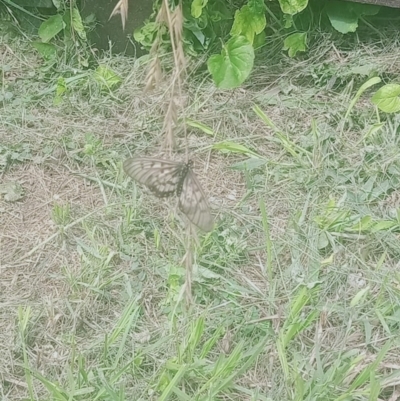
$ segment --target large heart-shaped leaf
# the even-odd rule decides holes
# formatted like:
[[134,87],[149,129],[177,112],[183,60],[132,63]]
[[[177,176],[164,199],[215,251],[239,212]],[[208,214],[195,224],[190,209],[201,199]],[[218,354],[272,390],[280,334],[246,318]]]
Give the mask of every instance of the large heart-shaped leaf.
[[210,57],[207,64],[208,68],[217,87],[225,89],[231,89],[239,86],[247,79],[253,67],[254,59],[254,49],[248,40],[243,36],[234,36],[224,46],[220,55],[214,55]]
[[389,84],[380,88],[374,95],[371,100],[381,110],[387,113],[395,113],[400,111],[400,84]]

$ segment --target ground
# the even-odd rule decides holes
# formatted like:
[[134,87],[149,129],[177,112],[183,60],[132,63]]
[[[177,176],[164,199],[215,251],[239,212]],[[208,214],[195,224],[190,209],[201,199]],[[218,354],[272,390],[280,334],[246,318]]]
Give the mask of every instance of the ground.
[[[259,54],[255,72],[240,90],[217,90],[207,76],[191,75],[186,86],[186,105],[180,117],[190,119],[188,142],[195,169],[217,221],[211,233],[200,233],[194,253],[192,301],[188,306],[183,291],[186,274],[181,262],[186,252],[185,220],[172,202],[158,200],[124,174],[121,163],[132,155],[155,155],[160,150],[167,87],[144,94],[145,63],[118,56],[98,59],[98,63],[113,70],[122,80],[120,86],[106,91],[94,78],[91,70],[75,71],[48,66],[35,52],[26,37],[3,35],[1,39],[2,105],[0,112],[0,373],[0,398],[5,401],[34,400],[391,400],[400,397],[399,314],[399,193],[400,161],[399,116],[378,112],[370,99],[379,86],[398,81],[400,44],[395,30],[380,38],[360,37],[357,42],[321,32],[307,54],[291,60],[273,43]],[[55,85],[61,76],[72,78],[61,100],[55,97]],[[382,77],[383,82],[364,91],[352,107],[360,86],[374,76]],[[178,129],[176,160],[184,159],[182,131]]]

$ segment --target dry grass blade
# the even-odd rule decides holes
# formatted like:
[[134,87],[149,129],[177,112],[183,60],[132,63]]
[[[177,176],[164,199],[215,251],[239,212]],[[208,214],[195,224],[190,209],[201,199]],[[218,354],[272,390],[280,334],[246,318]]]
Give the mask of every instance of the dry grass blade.
[[125,25],[128,18],[128,0],[120,0],[114,8],[111,14],[110,15],[109,20],[114,16],[118,14],[122,15],[121,16],[121,21],[123,29],[124,30],[125,29]]
[[177,125],[178,116],[177,115],[177,106],[172,95],[169,103],[168,108],[164,120],[163,129],[166,135],[164,145],[165,149],[170,150],[174,148],[175,144],[174,129]]
[[188,240],[189,244],[187,244],[187,251],[181,263],[185,268],[186,275],[185,276],[185,282],[184,287],[185,295],[185,299],[187,307],[188,307],[193,303],[192,292],[192,287],[193,265],[193,255],[192,250],[190,246],[190,236],[188,236]]
[[159,57],[155,55],[150,64],[150,66],[146,76],[146,81],[145,92],[148,92],[153,89],[161,82],[162,74],[161,65]]
[[167,23],[168,21],[167,14],[168,16],[168,5],[164,0],[162,3],[159,11],[156,18],[156,23],[160,23],[159,24],[163,23]]
[[172,13],[166,4],[165,6],[166,16],[169,29],[171,43],[174,59],[174,68],[171,77],[171,92],[170,101],[165,118],[164,127],[166,135],[165,144],[166,148],[171,148],[175,146],[175,142],[173,129],[177,126],[178,114],[178,109],[175,95],[182,99],[182,82],[186,64],[183,49],[182,30],[183,32],[183,17],[181,5],[178,5]]
[[[157,36],[154,41],[151,48],[149,53],[151,60],[146,78],[145,93],[148,92],[156,87],[160,84],[162,78],[162,74],[160,58],[158,56],[160,45],[162,42],[161,33],[161,29],[158,29]],[[165,24],[167,20],[166,16],[167,16],[166,6],[163,2],[156,17],[156,23],[159,27],[163,24]]]
[[181,4],[175,8],[175,9],[171,16],[171,27],[170,25],[171,39],[172,43],[175,45],[174,49],[175,67],[179,75],[183,74],[185,70],[186,64],[186,60],[184,55],[183,46],[183,39],[182,41],[183,33],[183,14]]

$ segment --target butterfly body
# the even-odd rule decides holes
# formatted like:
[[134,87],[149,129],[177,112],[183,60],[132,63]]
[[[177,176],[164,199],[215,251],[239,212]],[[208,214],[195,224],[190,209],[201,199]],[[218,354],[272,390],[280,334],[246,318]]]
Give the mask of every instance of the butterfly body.
[[126,173],[140,183],[146,185],[150,191],[160,198],[166,198],[175,195],[179,198],[179,209],[187,216],[189,220],[204,231],[211,231],[214,223],[205,195],[197,178],[193,171],[193,162],[191,161],[184,163],[149,157],[138,157],[136,158],[130,158],[125,161],[123,166]]

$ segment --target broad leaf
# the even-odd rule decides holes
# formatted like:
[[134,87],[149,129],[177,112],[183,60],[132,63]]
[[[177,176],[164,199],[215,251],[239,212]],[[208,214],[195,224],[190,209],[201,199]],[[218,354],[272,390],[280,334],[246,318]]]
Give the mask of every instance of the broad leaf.
[[298,13],[305,9],[308,3],[308,0],[279,0],[280,6],[283,12],[283,13],[293,15]]
[[254,50],[252,46],[246,38],[242,36],[233,36],[222,49],[221,55],[214,55],[210,57],[207,64],[209,72],[210,72],[217,87],[225,89],[229,89],[237,87],[243,83],[248,77],[253,67],[254,59]]
[[379,109],[387,113],[395,113],[400,111],[400,84],[389,84],[380,88],[374,95],[371,100]]
[[266,25],[266,21],[265,14],[263,10],[259,11],[260,7],[256,8],[252,8],[248,5],[244,5],[240,10],[236,11],[233,25],[231,31],[231,36],[238,35],[243,35],[247,38],[250,43],[253,43],[254,37],[259,34],[265,29]]
[[191,7],[191,15],[195,18],[199,18],[201,15],[204,7],[207,5],[208,1],[209,0],[193,0]]
[[86,34],[82,21],[81,16],[77,8],[73,8],[72,13],[72,21],[71,21],[73,29],[76,31],[81,39],[86,40]]
[[55,45],[48,43],[36,42],[32,42],[32,45],[39,53],[45,60],[52,60],[56,58],[57,52]]
[[59,14],[52,16],[42,23],[40,27],[39,26],[38,34],[42,41],[44,42],[48,42],[64,29],[65,25],[62,16]]
[[298,53],[296,52],[303,51],[303,53],[306,49],[307,33],[295,33],[293,34],[288,36],[284,41],[284,45],[283,49],[288,51],[288,53],[289,57],[293,58]]
[[95,79],[103,86],[109,89],[111,89],[115,86],[119,84],[121,82],[121,78],[109,68],[105,66],[100,65],[96,70],[94,76]]
[[376,6],[366,4],[362,4],[344,3],[340,1],[330,1],[327,5],[327,13],[331,23],[334,28],[341,33],[345,34],[351,32],[355,32],[358,26],[358,21],[361,16],[366,15],[374,15],[378,12],[380,8]]

